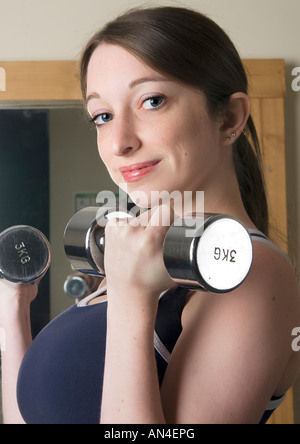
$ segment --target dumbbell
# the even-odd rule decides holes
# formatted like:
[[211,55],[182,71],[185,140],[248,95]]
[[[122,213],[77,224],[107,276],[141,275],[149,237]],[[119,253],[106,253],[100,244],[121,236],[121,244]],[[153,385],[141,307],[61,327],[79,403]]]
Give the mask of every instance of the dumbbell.
[[86,275],[79,273],[75,273],[69,276],[68,276],[64,283],[64,291],[70,298],[75,299],[80,299],[96,291],[100,284],[103,278],[94,276]]
[[50,266],[51,256],[49,243],[45,236],[37,229],[26,225],[19,225],[11,227],[0,233],[0,277],[14,283],[19,283],[26,284],[33,283],[41,279],[45,274]]
[[[231,216],[220,214],[205,214],[203,218],[193,215],[177,219],[169,229],[164,239],[163,256],[165,266],[170,276],[179,286],[194,289],[205,289],[212,292],[223,293],[231,291],[242,283],[248,274],[252,263],[253,254],[251,238],[246,228],[237,220]],[[81,210],[72,217],[65,230],[64,239],[65,252],[73,267],[82,273],[101,276],[105,276],[104,263],[105,235],[105,225],[110,217],[131,217],[126,211],[116,211],[112,208],[100,207],[88,207]],[[190,229],[196,221],[195,229]]]

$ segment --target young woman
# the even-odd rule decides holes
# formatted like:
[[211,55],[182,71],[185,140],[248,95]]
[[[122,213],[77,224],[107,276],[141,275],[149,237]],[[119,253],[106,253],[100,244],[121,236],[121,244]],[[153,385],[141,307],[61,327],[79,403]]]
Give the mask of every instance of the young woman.
[[[254,423],[265,422],[296,378],[300,364],[300,356],[291,347],[291,332],[300,322],[300,305],[296,279],[289,261],[267,238],[269,222],[256,132],[251,118],[246,76],[240,59],[232,43],[223,31],[207,17],[188,9],[164,7],[130,11],[107,25],[89,41],[81,60],[82,90],[87,109],[96,126],[99,153],[114,181],[133,195],[140,190],[146,198],[143,206],[154,205],[140,216],[140,223],[124,220],[109,222],[106,228],[105,268],[106,281],[101,294],[95,295],[70,308],[47,326],[30,346],[29,306],[36,293],[35,287],[11,288],[0,282],[0,325],[6,329],[7,345],[2,357],[4,413],[6,422],[51,423]],[[178,192],[205,190],[205,212],[231,214],[260,237],[254,243],[253,264],[249,275],[240,287],[223,296],[202,291],[191,291],[176,287],[165,270],[162,257],[162,244],[167,228],[162,207],[151,202],[152,191]],[[150,221],[160,215],[160,227]]]

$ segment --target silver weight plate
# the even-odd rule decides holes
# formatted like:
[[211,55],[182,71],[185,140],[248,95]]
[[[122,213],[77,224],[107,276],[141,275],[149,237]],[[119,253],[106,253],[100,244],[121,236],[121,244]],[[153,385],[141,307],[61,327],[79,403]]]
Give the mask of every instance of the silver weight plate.
[[110,207],[93,207],[87,207],[77,212],[70,220],[65,230],[64,237],[64,246],[66,255],[75,269],[85,274],[97,276],[105,276],[104,261],[104,239],[105,227],[108,221],[113,218],[133,217],[125,211]]
[[82,298],[86,294],[88,290],[88,286],[85,280],[80,276],[74,276],[71,278],[66,280],[64,284],[64,291],[69,297],[73,299],[77,299]]
[[83,273],[97,275],[101,275],[102,268],[104,262],[103,253],[97,250],[97,246],[94,240],[95,231],[100,230],[104,233],[104,228],[97,225],[97,214],[100,209],[97,207],[87,207],[76,213],[70,220],[65,230],[64,237],[64,246],[66,255],[75,269]]
[[[178,220],[168,230],[164,243],[164,263],[171,278],[180,286],[192,289],[205,289],[212,292],[224,293],[232,290],[241,284],[248,274],[252,263],[252,241],[247,229],[237,220],[230,216],[219,214],[206,214],[201,217],[195,214]],[[197,222],[196,228],[193,232],[193,236],[188,235],[193,221]]]
[[209,221],[199,240],[196,251],[196,259],[197,267],[203,279],[209,287],[218,292],[230,291],[240,285],[249,273],[253,258],[251,237],[245,227],[238,221],[229,217],[223,217],[219,219]]

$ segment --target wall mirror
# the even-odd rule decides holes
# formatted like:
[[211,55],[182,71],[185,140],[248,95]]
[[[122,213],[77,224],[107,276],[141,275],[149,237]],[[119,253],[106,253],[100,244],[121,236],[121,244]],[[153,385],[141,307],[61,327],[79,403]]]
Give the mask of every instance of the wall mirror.
[[115,187],[100,159],[97,151],[96,131],[89,121],[81,103],[81,94],[78,84],[76,62],[16,62],[0,63],[2,76],[0,96],[0,190],[0,231],[14,225],[24,224],[33,226],[39,229],[50,239],[52,256],[52,261],[50,270],[40,284],[39,296],[32,306],[32,319],[33,329],[37,332],[51,319],[74,302],[63,292],[63,284],[68,274],[72,271],[64,253],[63,242],[63,233],[67,223],[76,210],[83,206],[93,205],[98,192],[105,189],[115,191]]

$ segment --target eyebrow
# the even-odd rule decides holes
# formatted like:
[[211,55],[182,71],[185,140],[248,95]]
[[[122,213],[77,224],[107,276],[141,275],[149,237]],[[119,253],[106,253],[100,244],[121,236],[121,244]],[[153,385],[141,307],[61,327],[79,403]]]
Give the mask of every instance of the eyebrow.
[[99,99],[102,97],[97,93],[93,93],[91,94],[87,97],[86,102],[87,103],[91,100],[95,99]]
[[[171,81],[163,77],[144,77],[131,81],[128,86],[130,90],[137,86],[143,83],[154,82],[166,82]],[[87,103],[91,100],[96,99],[100,99],[101,97],[98,93],[94,92],[87,97],[86,102]]]
[[143,77],[135,80],[129,83],[129,89],[131,89],[140,84],[150,82],[164,82],[171,81],[161,76],[159,76],[155,77],[155,76],[151,77]]

